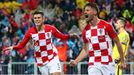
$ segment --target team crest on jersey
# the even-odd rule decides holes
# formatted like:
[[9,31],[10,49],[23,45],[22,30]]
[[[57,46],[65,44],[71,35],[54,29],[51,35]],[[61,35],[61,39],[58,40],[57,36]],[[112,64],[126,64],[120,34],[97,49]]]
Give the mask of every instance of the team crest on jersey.
[[104,35],[104,29],[99,29],[98,32],[100,35]]
[[50,35],[51,34],[47,33],[47,37],[50,37]]
[[51,37],[51,32],[46,32],[46,39],[50,39]]
[[100,34],[102,34],[102,29],[99,30]]

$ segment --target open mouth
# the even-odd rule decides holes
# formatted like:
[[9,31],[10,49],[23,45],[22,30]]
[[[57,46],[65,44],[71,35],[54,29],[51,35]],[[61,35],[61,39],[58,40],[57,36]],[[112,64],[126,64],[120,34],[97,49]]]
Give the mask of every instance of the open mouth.
[[90,16],[87,14],[85,14],[85,18],[88,18]]

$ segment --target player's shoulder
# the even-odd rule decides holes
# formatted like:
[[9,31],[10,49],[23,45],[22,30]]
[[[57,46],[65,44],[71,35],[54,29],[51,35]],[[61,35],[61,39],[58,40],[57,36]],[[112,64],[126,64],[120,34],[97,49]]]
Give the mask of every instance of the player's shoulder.
[[110,23],[106,21],[101,19],[99,23],[99,27],[105,27],[106,29],[113,28],[113,27]]
[[43,25],[47,28],[55,28],[55,26],[50,24],[45,24]]
[[36,31],[36,27],[34,25],[33,27],[29,28],[27,32],[30,33],[31,33]]
[[92,25],[88,24],[84,27],[86,28],[83,28],[83,30],[87,30],[91,28],[91,26]]
[[125,32],[120,33],[120,36],[129,37],[129,33],[127,31],[123,31]]
[[100,21],[101,26],[102,25],[112,25],[110,23],[102,19]]
[[82,29],[82,35],[84,33],[92,27],[88,24],[85,26],[86,27]]

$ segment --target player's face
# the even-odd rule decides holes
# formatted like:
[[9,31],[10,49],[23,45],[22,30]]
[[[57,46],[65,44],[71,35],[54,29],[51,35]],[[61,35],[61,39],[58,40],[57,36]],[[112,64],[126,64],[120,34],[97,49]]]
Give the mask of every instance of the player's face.
[[115,25],[115,28],[118,29],[122,26],[121,20],[117,20],[114,25]]
[[40,14],[35,14],[33,17],[35,25],[38,26],[43,24],[44,20],[43,16]]
[[92,8],[88,6],[86,6],[84,10],[84,13],[87,21],[91,22],[93,19],[95,15],[95,10]]

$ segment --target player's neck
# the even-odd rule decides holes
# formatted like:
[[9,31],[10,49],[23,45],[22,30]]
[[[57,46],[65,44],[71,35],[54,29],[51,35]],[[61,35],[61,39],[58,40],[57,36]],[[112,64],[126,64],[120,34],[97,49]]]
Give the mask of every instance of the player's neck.
[[38,31],[42,31],[43,29],[43,25],[38,25],[40,26],[36,26],[37,30]]
[[118,33],[126,32],[125,31],[125,30],[122,26],[118,31]]
[[90,22],[91,26],[95,27],[96,26],[97,26],[100,20],[98,17],[96,17]]

